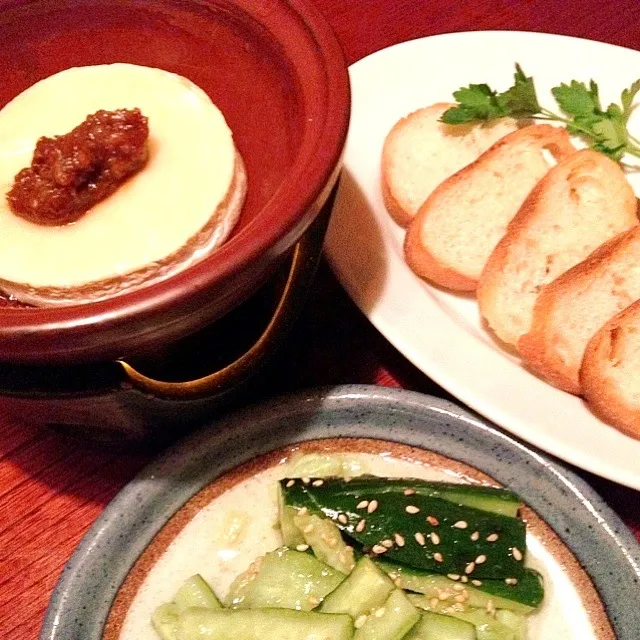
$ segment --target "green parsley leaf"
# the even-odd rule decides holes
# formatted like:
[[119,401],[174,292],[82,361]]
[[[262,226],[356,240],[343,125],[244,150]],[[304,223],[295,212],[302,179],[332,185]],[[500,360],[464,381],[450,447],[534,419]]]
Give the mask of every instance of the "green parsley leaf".
[[631,114],[632,110],[632,104],[634,99],[636,95],[640,89],[640,79],[634,82],[629,89],[624,89],[621,95],[622,113],[623,120],[626,124]]
[[573,116],[586,116],[602,112],[601,111],[597,87],[592,80],[589,90],[584,83],[573,80],[570,85],[562,84],[552,89],[552,93],[562,110],[567,114]]
[[529,117],[541,112],[536,93],[533,78],[525,75],[520,66],[516,63],[516,71],[514,75],[514,84],[511,88],[497,96],[497,102],[508,114],[517,117]]
[[457,124],[479,120],[489,120],[502,117],[507,114],[497,101],[495,92],[491,90],[489,86],[485,84],[472,84],[467,87],[463,87],[454,93],[454,97],[458,101],[459,105],[444,112],[441,120],[448,124]]

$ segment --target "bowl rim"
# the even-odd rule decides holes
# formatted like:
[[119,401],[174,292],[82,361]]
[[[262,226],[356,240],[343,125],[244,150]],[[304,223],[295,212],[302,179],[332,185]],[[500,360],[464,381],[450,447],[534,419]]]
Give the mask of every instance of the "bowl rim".
[[[0,343],[3,347],[2,360],[19,363],[37,363],[94,360],[104,354],[117,352],[118,333],[108,345],[86,336],[120,326],[133,319],[145,319],[180,307],[218,282],[226,280],[241,272],[246,265],[267,253],[277,254],[294,243],[311,221],[304,216],[328,187],[340,164],[350,119],[350,85],[346,60],[340,44],[328,21],[310,0],[280,0],[269,12],[287,14],[298,22],[313,43],[315,58],[304,57],[304,65],[313,65],[326,79],[322,86],[306,80],[309,74],[299,66],[303,58],[286,57],[300,87],[299,93],[302,104],[308,104],[319,95],[326,96],[322,125],[313,136],[303,135],[294,161],[276,191],[242,230],[204,260],[165,280],[100,301],[64,307],[17,308],[0,307]],[[255,22],[260,9],[253,0],[236,0],[237,8]],[[290,43],[295,42],[295,35],[284,32]],[[33,336],[37,339],[30,348],[29,342]],[[130,341],[128,336],[121,339],[122,344]],[[303,183],[306,189],[296,188]],[[268,224],[277,219],[279,224]]]

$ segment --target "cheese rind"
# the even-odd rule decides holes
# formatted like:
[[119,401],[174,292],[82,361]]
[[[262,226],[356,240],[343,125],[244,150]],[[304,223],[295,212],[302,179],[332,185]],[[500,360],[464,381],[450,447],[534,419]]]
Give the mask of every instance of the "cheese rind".
[[[245,179],[238,180],[237,171],[243,171],[230,130],[222,114],[203,91],[186,79],[162,70],[119,63],[69,69],[39,82],[15,98],[0,111],[0,190],[6,195],[18,170],[30,165],[34,147],[39,137],[66,134],[95,111],[138,107],[149,120],[149,159],[143,170],[121,185],[115,193],[96,205],[76,222],[58,227],[42,226],[25,220],[12,213],[5,197],[0,200],[0,280],[36,292],[40,289],[65,289],[73,299],[73,289],[90,287],[97,291],[101,281],[122,280],[141,269],[152,274],[153,268],[177,253],[207,228],[208,239],[200,244],[191,260],[182,256],[183,267],[205,256],[225,240],[238,216],[246,189]],[[233,202],[235,209],[228,218],[219,209]],[[171,269],[163,268],[163,276],[170,275]],[[231,193],[240,184],[240,193]]]

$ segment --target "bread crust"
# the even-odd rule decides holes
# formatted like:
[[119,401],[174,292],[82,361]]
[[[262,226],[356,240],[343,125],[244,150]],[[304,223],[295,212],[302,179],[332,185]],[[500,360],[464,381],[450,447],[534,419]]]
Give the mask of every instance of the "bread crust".
[[[559,161],[575,151],[566,130],[548,125],[532,125],[508,134],[493,145],[473,162],[451,176],[439,185],[427,199],[410,225],[404,243],[405,259],[412,270],[418,275],[444,288],[465,292],[476,291],[479,279],[469,277],[442,263],[434,254],[429,246],[424,243],[422,230],[430,215],[436,210],[443,195],[452,190],[474,173],[485,170],[490,171],[491,166],[507,146],[525,141],[538,149],[547,148]],[[469,224],[474,224],[474,220],[470,219]],[[486,215],[492,215],[489,210]]]
[[[613,369],[621,364],[617,359],[617,342],[624,340],[632,340],[640,343],[640,300],[631,305],[615,316],[596,332],[587,345],[580,370],[580,382],[584,396],[590,409],[600,418],[630,436],[640,440],[640,404],[634,406],[621,387],[618,378],[611,374]],[[640,395],[640,377],[627,371],[626,379],[635,384],[633,390]]]
[[557,387],[575,395],[581,395],[581,386],[579,376],[580,361],[577,366],[572,366],[564,361],[558,351],[558,333],[553,322],[552,312],[560,300],[574,292],[580,284],[592,281],[594,273],[604,265],[619,251],[624,251],[640,238],[640,226],[635,226],[630,230],[620,234],[600,246],[582,262],[574,266],[545,287],[538,298],[534,307],[533,318],[530,331],[521,337],[518,343],[518,349],[527,366]]
[[[528,255],[536,251],[532,227],[541,219],[547,225],[548,234],[558,233],[551,225],[549,213],[552,208],[562,208],[565,199],[559,197],[553,202],[549,201],[554,189],[559,183],[569,199],[573,191],[579,197],[582,179],[591,180],[591,184],[597,179],[603,199],[607,198],[613,210],[606,222],[595,227],[589,215],[577,220],[578,226],[559,227],[564,235],[565,249],[575,244],[576,234],[580,233],[580,224],[590,226],[589,232],[598,229],[598,237],[591,237],[591,247],[587,246],[581,256],[575,249],[570,259],[565,253],[558,258],[540,248],[538,256],[547,258],[547,273],[556,274],[545,277],[534,270],[527,272],[528,265],[519,268],[529,275],[526,282],[531,288],[542,287],[585,258],[600,245],[618,234],[638,224],[636,196],[618,164],[598,152],[588,149],[584,149],[571,154],[550,170],[547,174],[534,188],[507,227],[507,232],[498,243],[485,266],[478,284],[477,295],[480,312],[492,330],[503,343],[515,346],[521,336],[528,328],[518,334],[517,321],[509,321],[505,317],[499,296],[513,294],[517,301],[519,294],[502,290],[510,286],[508,280],[511,276],[508,269],[525,249]],[[518,299],[528,307],[532,301],[532,291],[523,288]],[[527,310],[522,308],[520,318],[526,319]],[[553,223],[563,215],[559,211]],[[586,207],[594,208],[593,204]]]

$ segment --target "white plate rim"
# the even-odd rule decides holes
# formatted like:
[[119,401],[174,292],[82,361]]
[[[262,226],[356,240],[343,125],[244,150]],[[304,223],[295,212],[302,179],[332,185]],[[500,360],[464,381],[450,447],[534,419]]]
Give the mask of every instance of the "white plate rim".
[[[407,295],[422,296],[420,290],[431,288],[414,276],[398,255],[387,230],[395,225],[380,204],[379,194],[371,194],[359,183],[358,166],[353,165],[359,120],[376,93],[365,84],[365,74],[379,73],[384,65],[393,66],[394,58],[405,60],[408,55],[424,55],[427,50],[444,52],[453,48],[490,41],[497,49],[518,42],[522,48],[536,46],[565,49],[569,46],[585,53],[612,56],[634,57],[640,70],[640,52],[591,40],[547,33],[512,31],[472,31],[436,35],[407,41],[378,51],[350,66],[353,99],[351,127],[345,153],[345,173],[352,176],[367,198],[372,196],[375,201],[371,208],[376,222],[384,230],[380,239],[386,279],[394,286],[383,284],[376,300],[372,300],[371,285],[361,274],[368,273],[366,261],[371,259],[371,251],[354,251],[352,245],[342,240],[355,232],[346,215],[343,184],[339,192],[325,244],[328,261],[347,292],[376,328],[413,364],[459,400],[513,434],[583,469],[633,488],[640,489],[640,442],[618,432],[593,416],[579,399],[551,387],[523,369],[505,354],[495,357],[496,347],[487,339],[485,343],[461,329],[437,302],[419,305],[425,327],[437,330],[438,339],[427,346],[417,331],[407,331],[400,316],[417,312],[406,300]],[[478,376],[474,382],[469,377],[484,370],[477,360],[490,357],[494,373],[506,381],[515,376],[517,383],[526,380],[526,393],[532,395],[529,408],[514,403],[512,397],[497,401],[494,381]],[[561,424],[576,420],[581,426],[572,437],[562,436]],[[442,334],[462,345],[459,350],[451,349],[443,359]],[[530,406],[539,406],[547,402],[550,415],[544,424]],[[585,447],[584,433],[595,435],[602,441],[596,446]],[[468,79],[460,79],[457,86],[478,80],[469,74]],[[508,67],[523,53],[519,51],[508,59]],[[469,363],[469,354],[477,348],[476,362]],[[404,115],[424,102],[398,112],[398,117]],[[440,101],[451,99],[449,93],[439,96]],[[462,368],[470,364],[471,371],[461,374]],[[407,288],[407,274],[415,281]],[[512,78],[508,75],[502,78],[506,84]],[[469,344],[473,349],[460,353]],[[638,194],[640,183],[633,184]],[[523,64],[526,73],[532,72]]]

